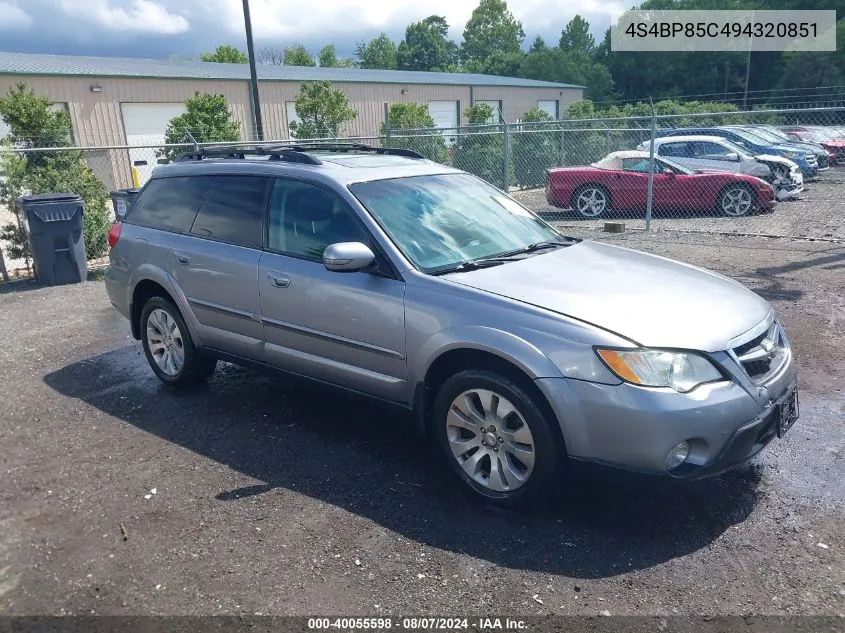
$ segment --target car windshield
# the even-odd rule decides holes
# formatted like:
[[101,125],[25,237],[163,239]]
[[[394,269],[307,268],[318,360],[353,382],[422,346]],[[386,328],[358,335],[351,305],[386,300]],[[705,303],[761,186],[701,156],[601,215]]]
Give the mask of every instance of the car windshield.
[[448,270],[475,260],[504,256],[549,242],[567,244],[571,241],[500,191],[472,176],[464,174],[443,174],[406,177],[352,184],[350,190],[379,223],[405,255],[423,272],[434,273]]
[[777,144],[782,144],[786,139],[788,142],[788,139],[783,138],[765,129],[756,127],[749,131],[749,132],[769,142]]
[[781,141],[781,142],[785,141],[789,142],[791,140],[786,134],[779,130],[771,128],[754,128],[754,132],[760,133],[760,131],[766,132],[768,135]]
[[727,130],[734,133],[747,142],[757,145],[769,145],[772,143],[763,138],[744,129],[732,128],[727,128]]
[[820,142],[828,140],[831,140],[832,136],[830,136],[820,131],[814,130],[809,130],[796,133],[801,137],[808,140],[816,142]]

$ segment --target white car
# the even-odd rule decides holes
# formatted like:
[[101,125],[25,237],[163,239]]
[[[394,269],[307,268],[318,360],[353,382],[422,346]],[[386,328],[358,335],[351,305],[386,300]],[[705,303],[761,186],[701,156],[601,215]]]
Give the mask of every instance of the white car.
[[[803,176],[798,165],[792,161],[783,157],[771,155],[755,155],[722,137],[699,135],[701,136],[667,136],[655,140],[655,151],[658,156],[667,158],[688,168],[695,170],[716,170],[759,177],[773,186],[778,200],[788,199],[803,191]],[[649,151],[649,140],[639,144],[638,150]]]

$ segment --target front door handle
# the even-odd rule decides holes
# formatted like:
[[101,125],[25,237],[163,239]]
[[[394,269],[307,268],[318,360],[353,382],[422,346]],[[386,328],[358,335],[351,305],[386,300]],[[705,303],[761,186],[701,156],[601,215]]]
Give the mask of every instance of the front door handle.
[[273,286],[279,288],[286,288],[290,285],[291,281],[291,277],[287,274],[276,272],[269,272],[267,276]]
[[175,255],[178,262],[182,264],[189,264],[191,260],[190,255],[184,252],[174,251],[174,255]]

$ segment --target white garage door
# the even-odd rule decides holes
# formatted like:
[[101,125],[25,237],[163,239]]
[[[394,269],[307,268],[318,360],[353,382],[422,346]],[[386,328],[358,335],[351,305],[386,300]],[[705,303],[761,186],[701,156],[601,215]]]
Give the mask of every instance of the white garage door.
[[[458,128],[458,117],[460,101],[449,101],[429,101],[428,106],[429,112],[437,128]],[[453,133],[446,135],[446,142],[449,146],[454,143],[456,139]]]
[[[186,111],[184,103],[122,103],[121,108],[127,146],[141,146],[160,145],[165,142],[165,131],[169,122],[174,117],[182,114]],[[139,185],[143,185],[149,178],[156,164],[155,148],[146,147],[136,149],[129,149],[130,164],[137,170]]]
[[537,105],[539,109],[545,112],[553,119],[558,119],[558,100],[540,100]]

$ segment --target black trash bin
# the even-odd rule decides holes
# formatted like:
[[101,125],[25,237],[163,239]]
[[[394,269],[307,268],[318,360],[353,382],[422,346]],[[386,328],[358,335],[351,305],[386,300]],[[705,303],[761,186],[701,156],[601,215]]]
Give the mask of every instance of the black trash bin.
[[117,221],[122,221],[129,209],[140,192],[140,188],[129,188],[110,192],[111,199],[113,203],[115,217]]
[[79,195],[71,193],[51,193],[23,196],[20,201],[21,208],[37,279],[43,285],[56,285],[83,282],[87,276],[86,254],[83,233],[84,202]]

